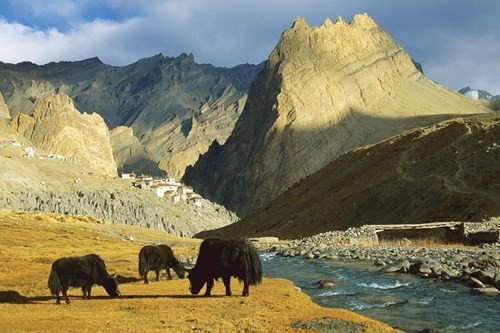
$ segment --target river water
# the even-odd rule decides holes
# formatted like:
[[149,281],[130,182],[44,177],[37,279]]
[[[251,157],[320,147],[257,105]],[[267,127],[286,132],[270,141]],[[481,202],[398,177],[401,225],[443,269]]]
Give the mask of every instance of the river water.
[[[381,273],[378,268],[371,263],[306,259],[295,257],[281,257],[270,253],[261,255],[265,277],[279,277],[289,279],[314,301],[324,307],[337,308],[344,308],[368,317],[387,323],[393,327],[408,332],[419,332],[430,328],[443,330],[447,332],[500,332],[500,298],[496,296],[472,295],[469,288],[457,282],[447,282],[421,278],[410,274],[395,274]],[[335,278],[336,289],[320,289],[317,281],[326,278]]]

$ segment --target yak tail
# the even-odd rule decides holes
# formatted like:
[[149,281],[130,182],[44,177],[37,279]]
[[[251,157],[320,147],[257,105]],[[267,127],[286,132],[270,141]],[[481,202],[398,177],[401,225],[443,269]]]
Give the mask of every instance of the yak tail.
[[252,245],[247,253],[245,260],[245,263],[247,266],[246,272],[248,279],[249,284],[254,285],[259,284],[262,280],[262,265],[257,251]]
[[56,263],[54,262],[52,266],[48,281],[48,286],[51,292],[51,295],[58,295],[61,290],[62,286],[60,279],[58,275],[55,267]]
[[145,253],[145,251],[140,251],[139,255],[138,272],[140,276],[146,276],[149,270],[148,263]]

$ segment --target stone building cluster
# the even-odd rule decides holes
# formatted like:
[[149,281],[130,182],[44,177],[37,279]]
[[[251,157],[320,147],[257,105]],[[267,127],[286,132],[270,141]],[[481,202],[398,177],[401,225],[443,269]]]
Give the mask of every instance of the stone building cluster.
[[172,201],[173,203],[186,202],[195,206],[200,207],[202,206],[202,197],[194,192],[192,188],[176,181],[173,177],[161,178],[157,178],[146,175],[137,176],[133,173],[122,173],[120,178],[125,179],[132,180],[133,186],[145,190],[153,191],[159,198],[166,198]]

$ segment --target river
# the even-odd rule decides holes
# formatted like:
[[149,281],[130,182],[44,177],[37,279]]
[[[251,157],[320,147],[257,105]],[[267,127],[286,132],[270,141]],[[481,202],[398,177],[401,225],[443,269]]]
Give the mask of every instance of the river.
[[[279,277],[289,279],[319,305],[332,308],[344,308],[368,317],[387,323],[393,327],[410,333],[421,332],[425,329],[439,329],[445,332],[471,332],[483,333],[498,332],[500,328],[500,297],[470,294],[470,288],[459,283],[425,279],[409,274],[391,274],[379,272],[379,268],[371,263],[308,259],[296,257],[283,257],[268,253],[261,255],[265,277]],[[332,277],[337,288],[327,289],[320,289],[317,281]]]

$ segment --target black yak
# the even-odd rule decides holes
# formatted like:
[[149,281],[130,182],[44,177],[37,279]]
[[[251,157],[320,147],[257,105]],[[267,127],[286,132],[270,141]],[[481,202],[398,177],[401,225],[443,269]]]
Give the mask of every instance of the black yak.
[[236,277],[244,283],[242,295],[249,296],[249,285],[255,285],[261,282],[262,278],[262,265],[258,253],[251,242],[242,238],[229,239],[211,238],[203,241],[200,247],[197,261],[194,267],[190,271],[188,277],[190,281],[190,290],[192,294],[198,294],[205,283],[207,284],[204,296],[210,296],[211,290],[214,284],[214,279],[221,277],[226,289],[226,296],[231,296],[230,281],[230,277]]
[[139,275],[143,277],[145,285],[149,283],[147,276],[149,271],[154,270],[156,274],[156,281],[159,281],[159,274],[162,269],[165,269],[170,280],[172,279],[170,268],[174,270],[180,279],[184,279],[186,268],[176,258],[172,250],[169,246],[161,244],[163,245],[147,245],[140,249],[139,256],[139,266],[138,264]]
[[116,280],[107,273],[104,261],[97,254],[89,254],[81,257],[68,257],[60,258],[53,262],[48,281],[48,286],[51,291],[51,294],[56,296],[56,303],[60,305],[60,299],[59,294],[61,290],[67,304],[70,304],[67,294],[68,287],[82,287],[83,298],[91,299],[91,287],[95,284],[102,285],[110,296],[115,297],[120,294]]

